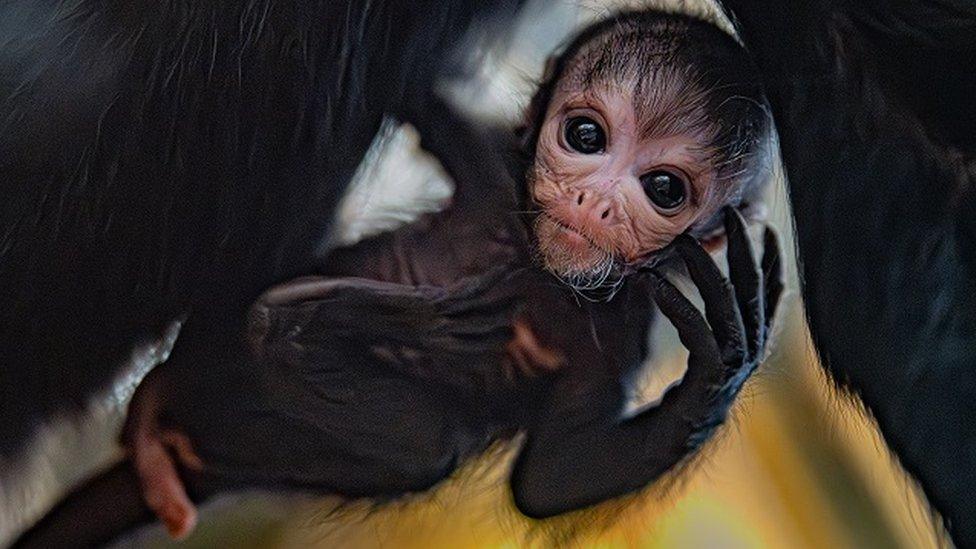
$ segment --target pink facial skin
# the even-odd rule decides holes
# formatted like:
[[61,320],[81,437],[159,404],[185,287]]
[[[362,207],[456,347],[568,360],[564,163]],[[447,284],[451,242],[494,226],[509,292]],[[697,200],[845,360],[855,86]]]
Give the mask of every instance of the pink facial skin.
[[[641,130],[648,118],[654,118],[662,113],[646,112],[641,117],[635,112],[632,92],[625,87],[601,83],[590,87],[564,80],[557,85],[540,130],[534,163],[528,175],[532,199],[541,210],[535,228],[541,258],[548,269],[561,276],[587,275],[596,272],[611,258],[626,264],[639,263],[697,222],[710,217],[719,209],[725,192],[716,192],[714,170],[704,145],[706,135],[659,135]],[[663,211],[650,201],[641,184],[640,176],[656,170],[665,170],[680,177],[686,183],[686,198],[683,204],[671,211]],[[583,115],[599,123],[606,135],[606,147],[602,153],[586,154],[573,150],[566,141],[564,131],[567,120]]]

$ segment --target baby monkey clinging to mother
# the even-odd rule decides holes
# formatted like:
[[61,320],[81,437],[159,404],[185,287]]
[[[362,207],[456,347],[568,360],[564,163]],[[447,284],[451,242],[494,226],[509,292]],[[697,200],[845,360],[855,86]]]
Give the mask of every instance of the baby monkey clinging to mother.
[[[755,263],[739,210],[755,207],[764,181],[771,127],[754,67],[742,47],[718,28],[687,16],[644,12],[620,14],[584,30],[551,65],[530,106],[516,155],[505,153],[510,140],[470,127],[434,99],[396,114],[419,129],[424,147],[439,157],[457,185],[452,206],[403,228],[331,253],[319,273],[269,289],[253,307],[244,352],[226,363],[211,365],[210,349],[200,349],[192,360],[163,364],[140,386],[131,408],[126,437],[135,471],[147,505],[176,536],[186,534],[195,523],[195,500],[222,489],[255,486],[313,489],[357,497],[383,497],[426,489],[449,475],[462,460],[519,431],[527,434],[510,479],[516,506],[528,515],[542,518],[639,490],[688,457],[724,419],[733,400],[765,352],[766,337],[782,285],[776,238],[767,230],[761,270]],[[648,354],[647,336],[657,303],[691,353],[686,377],[655,407],[625,416],[629,384]],[[650,262],[673,244],[705,301],[705,318],[658,271],[673,262]],[[723,276],[695,237],[718,243],[724,226],[731,282]],[[27,541],[37,541],[71,519],[71,505],[56,510]],[[581,301],[552,274],[584,293],[610,288],[599,300]],[[118,473],[103,482],[130,482],[133,475]]]

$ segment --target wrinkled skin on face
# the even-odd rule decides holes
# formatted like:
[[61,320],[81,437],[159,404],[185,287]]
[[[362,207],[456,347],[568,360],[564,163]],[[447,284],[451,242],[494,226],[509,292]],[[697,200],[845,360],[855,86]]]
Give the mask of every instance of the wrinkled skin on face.
[[[628,87],[613,83],[584,85],[567,78],[557,84],[539,134],[534,162],[528,175],[531,198],[541,211],[534,228],[541,260],[549,270],[562,277],[598,277],[614,264],[635,265],[645,261],[649,255],[670,243],[673,238],[698,222],[712,217],[722,205],[727,189],[716,189],[716,177],[707,146],[707,137],[698,132],[679,133],[654,131],[653,120],[668,114],[640,108]],[[660,171],[670,173],[685,185],[685,199],[680,206],[668,210],[655,205],[645,190],[640,177]],[[587,154],[574,149],[567,138],[567,128],[576,117],[585,117],[596,122],[605,134],[605,148],[600,152]]]

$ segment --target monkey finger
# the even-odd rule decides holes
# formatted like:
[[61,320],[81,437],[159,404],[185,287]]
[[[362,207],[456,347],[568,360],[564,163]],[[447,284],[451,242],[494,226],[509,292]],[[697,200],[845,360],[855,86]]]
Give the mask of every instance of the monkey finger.
[[465,300],[452,298],[449,303],[445,303],[438,313],[438,331],[454,335],[460,338],[468,339],[482,337],[486,337],[491,334],[498,335],[507,335],[510,331],[513,314],[517,308],[515,298],[508,292],[493,292]]
[[[448,294],[443,289],[429,286],[417,286],[386,282],[346,278],[330,280],[328,284],[323,282],[314,295],[306,293],[295,301],[279,303],[272,313],[289,324],[303,325],[314,333],[318,331],[314,327],[343,328],[403,329],[407,330],[416,323],[416,319],[429,319],[436,315],[437,304]],[[290,305],[311,305],[316,308],[311,316],[305,316],[300,307],[295,308]]]
[[749,349],[750,356],[756,356],[762,344],[764,321],[763,293],[759,290],[762,283],[761,274],[754,258],[751,243],[743,220],[738,212],[731,206],[724,209],[725,218],[724,222],[727,240],[727,258],[729,269],[729,276],[732,283],[740,312]]
[[501,348],[511,337],[511,311],[499,310],[492,313],[478,313],[472,312],[466,316],[453,318],[436,315],[417,328],[423,332],[419,336],[410,338],[412,343],[433,351],[443,351],[464,354],[472,354],[493,352]]
[[732,286],[728,279],[724,277],[715,262],[694,238],[686,234],[681,234],[675,239],[674,243],[703,299],[705,306],[705,315],[722,352],[723,362],[733,367],[742,363],[746,356],[746,349],[743,323],[739,309],[734,296]]
[[192,531],[197,521],[197,510],[187,494],[174,462],[161,440],[148,433],[141,433],[134,442],[133,459],[140,482],[144,501],[163,523],[170,535],[175,539],[182,539]]
[[132,448],[136,437],[155,430],[160,413],[161,401],[160,395],[170,390],[169,386],[171,371],[166,368],[153,368],[141,381],[137,386],[130,400],[120,438],[123,445],[127,448]]
[[784,274],[779,243],[775,232],[767,226],[764,232],[764,253],[761,261],[765,288],[765,327],[767,331],[774,317],[784,286]]
[[513,338],[510,342],[527,361],[533,374],[540,370],[550,372],[558,370],[563,364],[565,360],[562,353],[547,348],[539,341],[531,327],[526,321],[519,319],[513,323]]
[[[716,372],[724,372],[725,368],[722,359],[722,355],[714,335],[699,310],[672,284],[657,272],[651,271],[647,274],[652,280],[654,299],[663,315],[675,326],[682,343],[696,359],[715,366],[712,370]],[[700,378],[710,372],[695,372],[690,367],[685,379],[689,381],[696,376]]]
[[467,319],[490,318],[500,317],[508,320],[515,308],[516,300],[511,296],[503,294],[497,295],[485,295],[466,300],[457,299],[445,304],[439,311],[443,317],[452,321],[463,321]]
[[204,467],[203,461],[195,451],[188,436],[179,431],[173,430],[166,430],[159,433],[159,438],[163,445],[169,448],[176,454],[177,458],[182,465],[187,468],[194,471],[201,471]]

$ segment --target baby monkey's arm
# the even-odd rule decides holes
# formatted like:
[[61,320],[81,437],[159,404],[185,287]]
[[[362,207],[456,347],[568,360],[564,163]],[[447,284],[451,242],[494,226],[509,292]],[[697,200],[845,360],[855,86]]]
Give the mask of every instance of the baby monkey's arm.
[[253,307],[249,328],[248,339],[256,360],[264,360],[282,348],[298,349],[324,345],[347,344],[370,349],[378,363],[398,365],[421,360],[425,365],[442,364],[444,369],[496,360],[511,332],[511,319],[514,312],[513,294],[508,283],[514,272],[504,266],[477,277],[471,277],[449,288],[410,285],[352,277],[331,278],[311,277],[280,285],[266,292]]
[[513,180],[510,167],[516,161],[506,154],[514,146],[514,133],[474,124],[445,101],[433,94],[429,94],[421,100],[415,100],[395,113],[402,121],[412,124],[421,136],[421,147],[436,157],[456,185],[451,209],[463,215],[470,224],[486,228],[500,227],[506,220],[511,220],[518,205],[518,187]]
[[395,230],[367,238],[353,245],[336,248],[320,261],[318,274],[378,279],[410,285],[430,284],[444,286],[461,277],[483,273],[500,262],[521,254],[527,256],[529,248],[524,227],[517,218],[517,194],[523,191],[512,174],[524,171],[514,153],[514,133],[510,130],[472,123],[439,98],[431,95],[394,113],[400,120],[414,125],[419,133],[422,147],[439,161],[454,184],[453,197],[443,211],[421,215],[418,219]]
[[569,378],[555,390],[549,412],[532,428],[513,472],[511,483],[516,504],[526,515],[544,517],[584,507],[639,490],[691,456],[725,419],[728,411],[746,380],[763,358],[769,328],[782,287],[779,253],[775,237],[767,228],[761,273],[756,267],[740,216],[731,210],[727,212],[728,255],[731,285],[712,260],[693,238],[682,235],[674,242],[705,302],[705,318],[668,280],[651,272],[654,299],[665,316],[676,326],[681,341],[689,349],[688,369],[681,384],[667,392],[660,405],[628,418],[620,417],[627,396],[622,382],[603,373],[601,368],[573,368],[573,372],[597,373],[592,379]]

